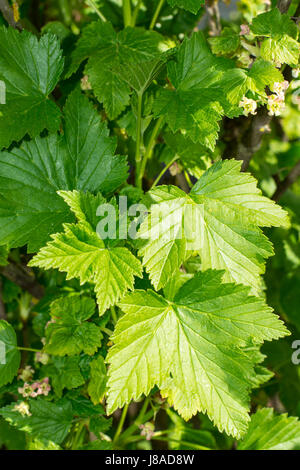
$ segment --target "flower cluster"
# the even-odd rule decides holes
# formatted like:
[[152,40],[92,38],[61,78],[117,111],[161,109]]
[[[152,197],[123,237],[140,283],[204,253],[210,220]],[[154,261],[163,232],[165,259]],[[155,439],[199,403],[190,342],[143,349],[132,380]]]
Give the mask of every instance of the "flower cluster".
[[281,82],[275,82],[273,86],[273,90],[275,94],[268,96],[268,100],[267,107],[269,111],[269,115],[271,116],[276,115],[274,116],[279,116],[284,109],[285,105],[285,92],[289,86],[289,82],[285,80]]
[[255,100],[248,98],[245,95],[242,100],[239,102],[239,106],[243,108],[243,113],[246,117],[247,116],[250,114],[256,115],[257,104]]
[[26,402],[22,402],[20,403],[15,405],[13,409],[13,410],[18,412],[23,416],[31,416],[31,414],[29,410],[29,406]]
[[23,387],[18,387],[18,392],[25,398],[29,397],[34,398],[40,395],[43,395],[47,396],[51,390],[51,386],[49,384],[49,378],[47,377],[40,382],[35,382],[32,384],[25,383]]
[[154,434],[154,426],[152,423],[148,422],[144,424],[141,424],[139,427],[141,431],[141,435],[146,437],[146,440],[151,440]]
[[27,382],[32,379],[34,373],[34,369],[31,366],[27,365],[24,369],[20,371],[18,376],[18,380],[23,380],[21,381]]

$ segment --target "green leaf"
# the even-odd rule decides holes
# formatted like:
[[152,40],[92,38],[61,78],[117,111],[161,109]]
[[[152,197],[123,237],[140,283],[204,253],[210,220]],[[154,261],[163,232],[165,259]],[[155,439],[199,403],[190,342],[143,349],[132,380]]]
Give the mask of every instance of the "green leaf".
[[[56,300],[51,305],[51,316],[54,322],[49,324],[46,330],[46,344],[45,351],[48,353],[61,356],[67,355],[72,356],[83,352],[89,355],[93,355],[101,345],[102,334],[100,328],[93,323],[87,321],[95,312],[95,303],[93,299],[76,295],[70,295]],[[73,365],[74,367],[74,362],[66,362],[64,366]],[[62,367],[64,363],[62,361],[59,366]],[[79,376],[79,369],[77,364]]]
[[265,259],[273,254],[272,245],[257,226],[288,226],[288,214],[271,200],[261,195],[261,191],[257,188],[255,179],[249,174],[240,172],[241,162],[234,160],[218,161],[204,173],[193,187],[189,195],[174,186],[158,186],[149,193],[153,202],[148,216],[142,224],[137,237],[147,240],[138,253],[143,257],[143,263],[156,290],[164,287],[171,276],[192,253],[197,252],[200,256],[203,269],[225,269],[224,281],[235,281],[251,286],[253,293],[260,291],[260,276],[264,271]]
[[17,347],[17,339],[16,334],[12,326],[4,320],[0,320],[0,387],[9,383],[13,380],[17,373],[20,365],[21,357],[20,353]]
[[298,417],[288,417],[287,414],[274,415],[274,410],[271,408],[263,408],[252,415],[248,431],[243,440],[239,442],[237,449],[240,450],[300,450],[300,423]]
[[106,368],[104,360],[102,356],[97,356],[99,357],[95,359],[90,363],[91,371],[91,378],[88,387],[88,392],[94,405],[99,404],[102,400],[105,392],[107,379]]
[[173,7],[177,7],[182,8],[196,14],[205,3],[205,1],[203,0],[168,0],[168,3]]
[[[134,28],[128,27],[118,33],[115,32],[111,24],[107,22],[98,21],[90,24],[84,30],[72,55],[72,63],[68,74],[69,76],[76,71],[78,67],[84,60],[89,59],[84,71],[88,76],[94,92],[101,103],[103,103],[106,112],[110,119],[116,118],[125,108],[129,102],[130,94],[130,87],[128,83],[134,79],[133,86],[140,86],[140,80],[144,81],[145,77],[141,77],[142,68],[142,64],[148,62],[148,69],[146,83],[148,82],[152,75],[150,68],[158,68],[150,63],[159,53],[158,45],[161,40],[161,36],[154,32],[146,31],[141,28]],[[134,72],[137,66],[139,77],[134,77]],[[127,69],[125,76],[121,75],[125,68]]]
[[251,30],[255,35],[268,37],[261,43],[261,57],[266,60],[273,61],[277,64],[281,64],[286,63],[292,65],[298,63],[299,55],[299,43],[296,41],[298,33],[296,24],[291,20],[287,14],[282,15],[278,9],[275,8],[265,13],[261,14],[254,18],[251,26]]
[[78,90],[69,95],[65,109],[64,136],[52,135],[46,138],[37,137],[34,141],[24,142],[21,148],[16,148],[9,152],[0,152],[0,244],[10,243],[11,247],[17,247],[28,243],[28,251],[35,252],[49,240],[49,235],[62,230],[62,222],[73,222],[73,217],[67,206],[57,192],[59,190],[70,190],[75,189],[94,192],[101,191],[105,193],[114,191],[127,177],[126,157],[114,156],[116,145],[115,139],[109,137],[109,132],[106,125],[89,102]]
[[57,405],[41,398],[38,398],[33,400],[29,400],[29,410],[30,416],[21,414],[16,407],[23,402],[14,403],[5,407],[0,409],[0,415],[4,418],[11,424],[21,430],[29,433],[36,437],[52,441],[59,444],[64,440],[70,429],[72,418],[72,409],[71,404]]
[[75,191],[59,191],[58,193],[64,200],[67,203],[79,222],[87,222],[95,231],[100,218],[96,214],[99,206],[107,202],[100,192],[95,195],[91,194],[93,193],[79,191],[73,190]]
[[136,400],[143,394],[148,395],[151,389],[156,385],[184,419],[189,419],[199,411],[206,412],[220,430],[237,437],[247,430],[249,402],[249,391],[252,387],[253,365],[253,357],[245,352],[244,348],[254,343],[259,344],[266,340],[278,338],[287,334],[286,328],[262,299],[248,296],[249,288],[241,285],[222,284],[223,272],[209,270],[198,274],[180,288],[172,303],[152,291],[136,291],[125,298],[120,305],[125,314],[118,322],[112,339],[114,343],[108,354],[109,370],[108,391],[108,412],[112,413],[116,408],[121,407],[132,399]]
[[0,104],[0,148],[7,147],[14,141],[19,141],[27,133],[32,137],[39,135],[45,128],[52,132],[59,128],[60,120],[60,109],[48,98],[56,85],[63,70],[64,62],[58,39],[53,35],[43,35],[39,41],[36,36],[26,31],[19,32],[13,28],[0,26],[0,80],[4,81],[6,88],[6,104]]
[[30,261],[30,266],[36,266],[47,269],[56,268],[63,272],[67,272],[67,279],[78,278],[83,285],[86,282],[91,282],[95,284],[95,292],[96,292],[100,315],[117,302],[125,295],[128,289],[133,289],[134,283],[134,276],[141,277],[142,273],[141,265],[138,259],[125,247],[120,247],[106,248],[105,244],[91,228],[85,224],[74,225],[66,224],[64,227],[64,233],[52,235],[52,240]]
[[104,411],[103,407],[100,405],[95,405],[88,399],[82,395],[80,395],[78,391],[73,390],[66,393],[60,402],[70,402],[72,406],[73,415],[79,417],[94,417],[98,418],[100,414],[103,415]]
[[235,53],[238,48],[240,44],[240,35],[236,31],[229,27],[225,27],[222,31],[221,35],[214,37],[208,39],[209,43],[211,46],[213,53],[219,55],[225,55]]
[[43,369],[44,375],[51,378],[51,383],[53,387],[56,394],[60,397],[62,396],[62,393],[65,388],[69,390],[83,385],[85,381],[80,371],[79,365],[80,357],[52,357],[52,364],[46,365]]
[[177,52],[176,61],[168,62],[168,77],[173,89],[160,89],[154,104],[154,116],[164,116],[172,132],[180,131],[195,142],[199,142],[203,145],[213,150],[218,136],[219,122],[222,116],[232,112],[232,105],[227,98],[223,80],[227,77],[227,82],[235,68],[233,62],[228,59],[220,58],[213,55],[202,33],[198,31],[189,39],[185,39]]

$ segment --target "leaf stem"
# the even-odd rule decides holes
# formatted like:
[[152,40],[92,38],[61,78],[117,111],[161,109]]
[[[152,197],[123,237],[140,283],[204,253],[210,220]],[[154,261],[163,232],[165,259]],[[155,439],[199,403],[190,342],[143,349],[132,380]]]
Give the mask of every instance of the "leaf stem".
[[138,92],[137,96],[138,100],[137,115],[136,136],[136,151],[135,155],[136,167],[136,183],[138,186],[139,176],[139,171],[141,159],[141,140],[142,118],[142,104],[143,94]]
[[99,8],[98,8],[93,0],[86,0],[86,4],[90,6],[97,14],[103,22],[106,22],[107,20],[106,18],[102,13]]
[[126,27],[131,25],[131,4],[130,0],[123,0],[123,13],[124,27]]
[[157,184],[165,173],[176,160],[178,160],[179,156],[177,155],[175,155],[173,159],[164,167],[156,179],[151,187],[152,190]]
[[159,15],[162,7],[164,3],[164,0],[160,0],[155,11],[152,19],[150,25],[149,29],[152,30],[154,28]]
[[137,19],[140,8],[143,0],[138,0],[137,4],[134,9],[132,16],[131,22],[131,26],[134,27],[136,24]]
[[145,171],[147,162],[150,157],[151,159],[151,157],[157,136],[161,128],[162,123],[163,121],[163,117],[160,117],[157,121],[150,137],[149,143],[148,143],[145,154],[140,167],[138,175],[137,186],[140,187],[142,186],[142,181]]
[[115,307],[113,306],[110,308],[113,322],[115,324],[117,323],[118,319]]
[[23,347],[17,347],[17,349],[22,351],[37,352],[41,352],[41,350],[31,348]]
[[117,428],[116,432],[114,436],[113,443],[116,443],[122,431],[123,427],[127,415],[129,404],[125,405],[122,411],[122,414]]
[[124,431],[120,437],[120,441],[123,443],[127,442],[127,440],[136,430],[139,426],[153,417],[154,413],[153,409],[149,410],[147,414],[146,411],[149,404],[149,397],[145,399],[145,400],[139,414],[135,420],[133,424],[132,424]]

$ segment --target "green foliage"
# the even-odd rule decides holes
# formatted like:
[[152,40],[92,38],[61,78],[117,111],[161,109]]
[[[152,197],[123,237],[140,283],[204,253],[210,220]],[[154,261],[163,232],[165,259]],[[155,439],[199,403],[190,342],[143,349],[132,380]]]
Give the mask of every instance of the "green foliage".
[[63,71],[64,62],[58,40],[52,35],[48,34],[41,37],[40,41],[32,34],[26,31],[21,32],[2,26],[0,30],[0,80],[3,80],[6,86],[6,102],[0,105],[0,148],[7,147],[14,141],[20,141],[27,133],[33,138],[40,134],[45,128],[52,132],[58,129],[60,124],[60,110],[49,97],[56,85]]
[[0,448],[35,450],[257,450],[300,449],[300,397],[299,287],[300,273],[299,96],[300,88],[298,6],[294,0],[283,15],[286,2],[240,0],[228,17],[218,1],[190,0],[150,0],[40,1],[24,0],[0,9]]

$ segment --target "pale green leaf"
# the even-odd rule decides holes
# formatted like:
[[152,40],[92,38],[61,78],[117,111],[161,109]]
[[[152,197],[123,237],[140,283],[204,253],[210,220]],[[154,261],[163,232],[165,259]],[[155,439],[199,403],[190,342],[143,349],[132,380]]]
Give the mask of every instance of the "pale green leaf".
[[240,44],[240,36],[236,31],[229,27],[225,27],[222,31],[221,35],[213,37],[209,39],[209,43],[211,46],[213,53],[219,55],[225,55],[235,53],[238,48]]
[[249,404],[249,392],[253,385],[253,357],[244,351],[244,347],[254,342],[258,344],[287,334],[285,327],[265,304],[262,299],[248,296],[249,288],[241,285],[222,284],[222,272],[209,270],[198,274],[180,288],[172,302],[151,291],[136,291],[125,298],[120,305],[125,314],[118,322],[112,339],[114,344],[108,355],[109,368],[108,393],[108,408],[109,414],[132,399],[137,400],[142,394],[147,395],[155,385],[159,387],[162,393],[185,419],[189,419],[199,411],[206,412],[219,428],[235,436],[241,436],[247,429]]
[[81,284],[88,282],[94,283],[100,315],[117,302],[125,295],[128,289],[132,290],[134,286],[134,276],[141,276],[142,272],[140,261],[125,247],[119,247],[107,248],[104,243],[92,229],[85,224],[74,225],[66,224],[64,233],[56,234],[52,236],[52,240],[31,260],[30,265],[47,269],[56,268],[63,272],[67,272],[67,279],[79,278]]
[[204,0],[168,0],[168,3],[173,7],[177,7],[182,8],[191,12],[195,14],[200,10],[200,8],[204,6],[205,2]]
[[147,240],[139,252],[143,259],[143,263],[155,288],[158,289],[166,285],[167,281],[180,266],[184,260],[191,255],[190,250],[199,253],[203,268],[225,269],[224,281],[232,280],[252,287],[253,292],[259,293],[260,287],[260,276],[264,271],[265,259],[273,254],[272,246],[258,226],[288,226],[288,214],[271,200],[263,196],[257,187],[255,179],[249,174],[240,172],[241,161],[227,160],[216,163],[203,174],[188,195],[178,188],[171,186],[159,186],[149,192],[153,202],[150,213],[141,226],[138,236]]
[[300,423],[298,417],[288,417],[287,414],[275,415],[273,408],[263,408],[251,416],[251,420],[247,434],[244,436],[243,440],[238,443],[238,450],[300,450]]

